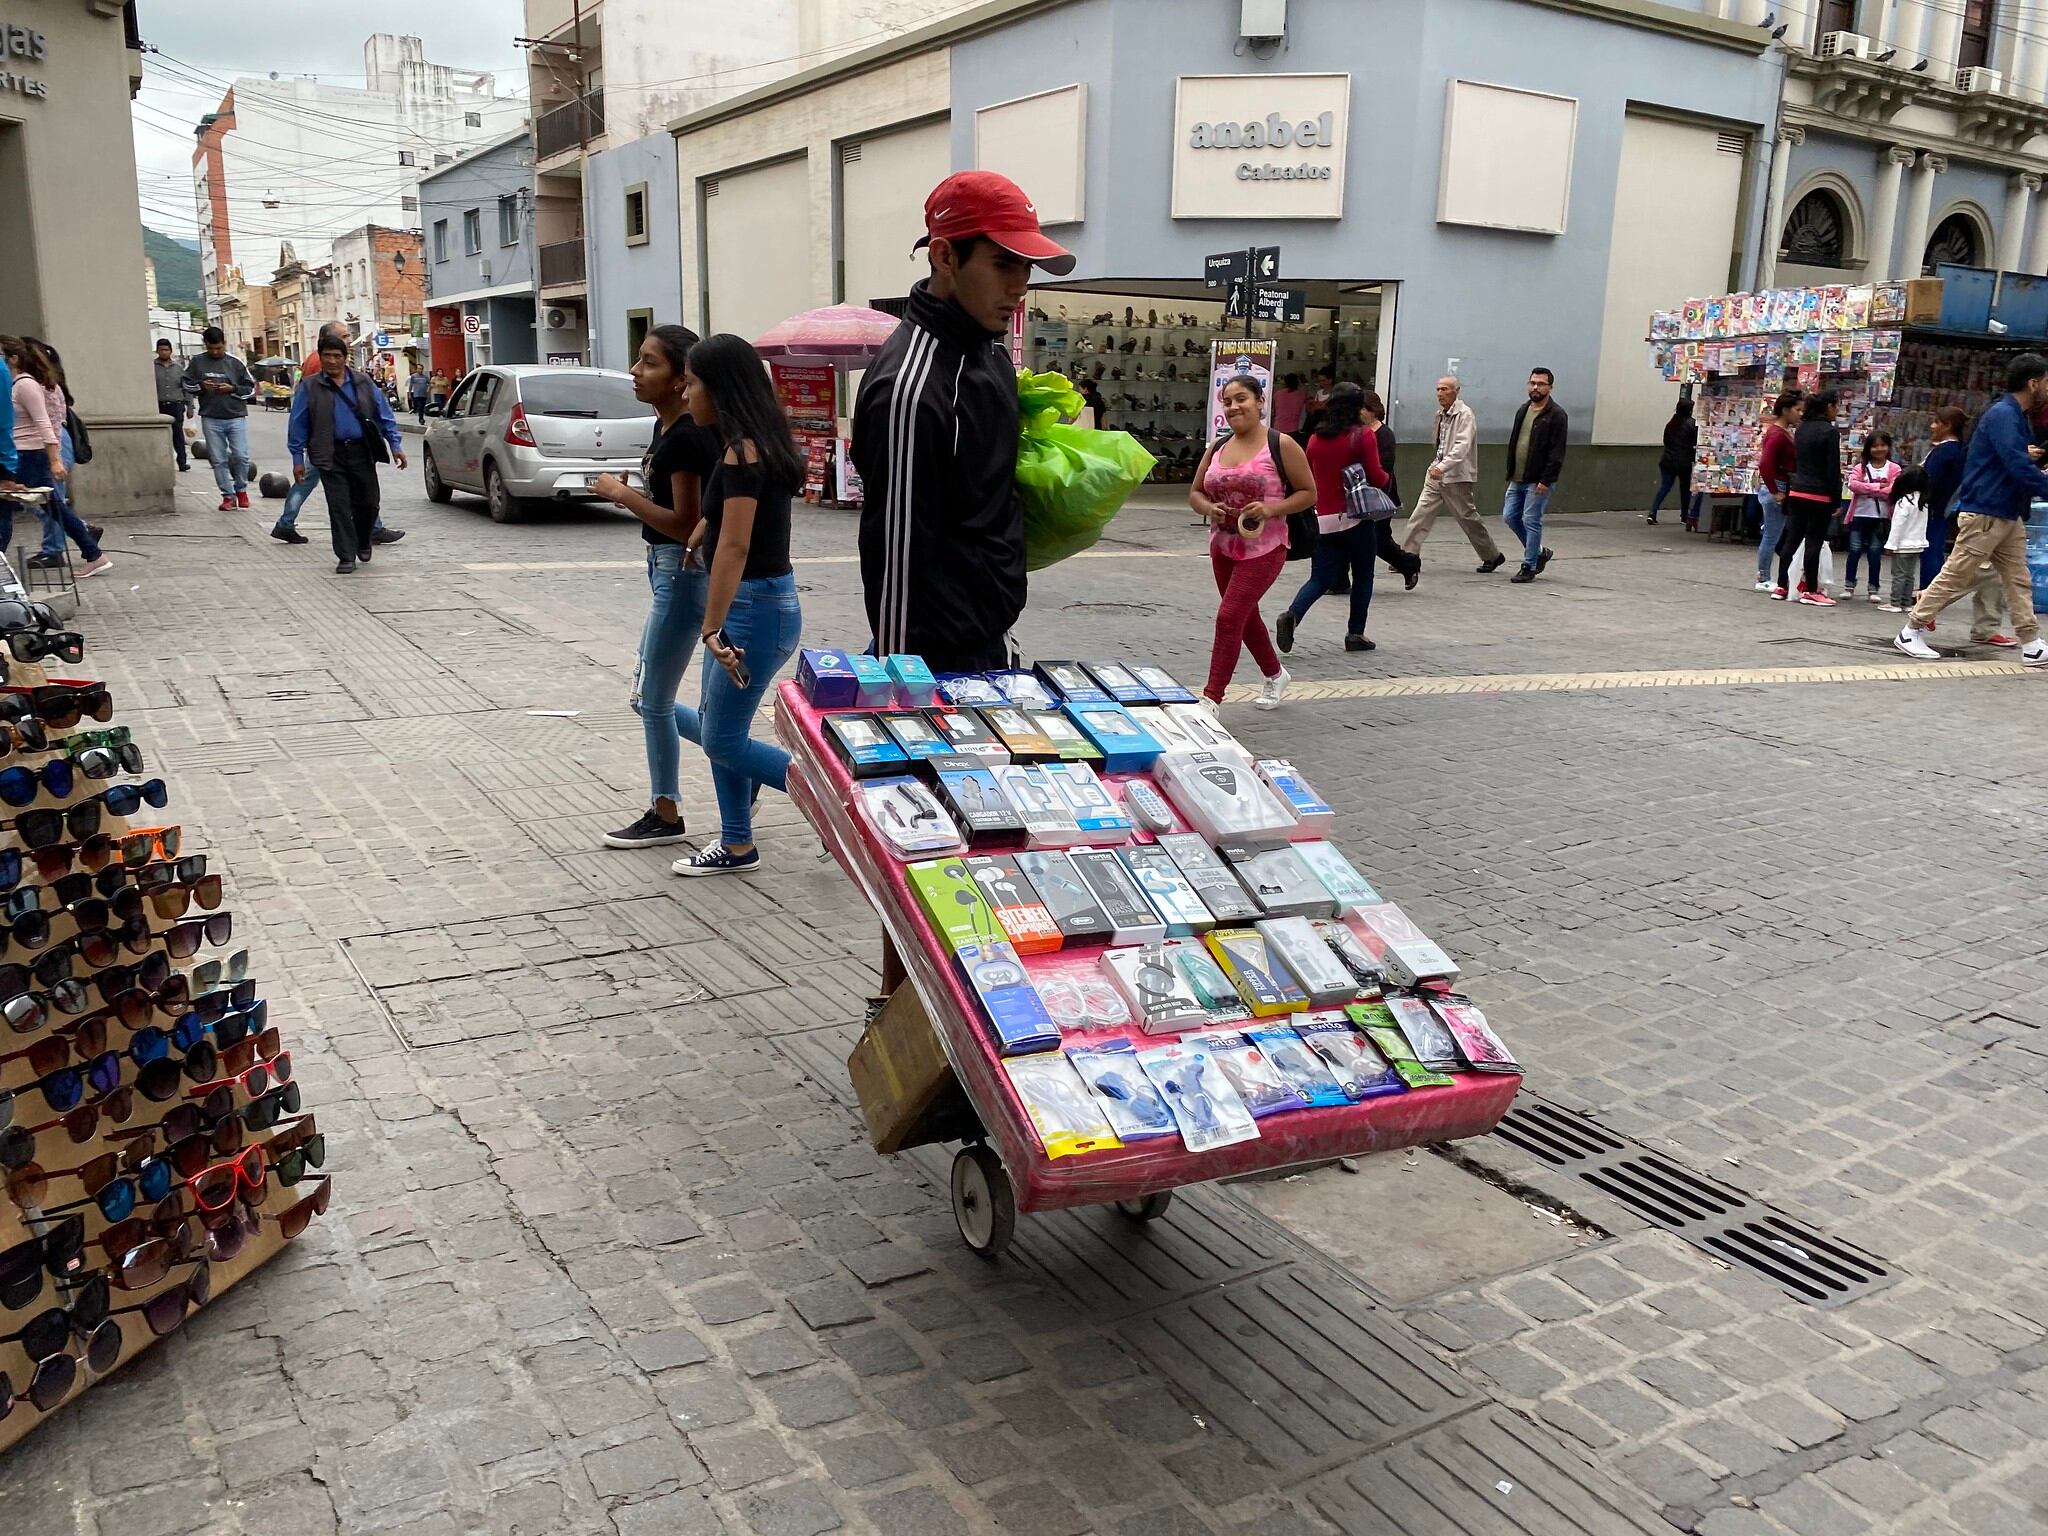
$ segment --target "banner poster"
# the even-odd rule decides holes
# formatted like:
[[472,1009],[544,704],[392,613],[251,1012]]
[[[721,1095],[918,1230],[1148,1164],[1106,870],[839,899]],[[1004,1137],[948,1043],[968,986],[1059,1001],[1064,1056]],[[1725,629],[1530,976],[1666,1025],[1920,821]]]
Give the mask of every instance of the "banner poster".
[[829,366],[813,367],[770,364],[778,397],[789,419],[794,438],[806,461],[804,498],[814,504],[825,496],[827,474],[836,443],[836,370]]
[[1275,343],[1270,340],[1246,339],[1215,339],[1211,345],[1211,376],[1209,397],[1211,418],[1208,440],[1212,442],[1229,434],[1222,403],[1223,389],[1230,380],[1242,374],[1251,374],[1260,380],[1263,393],[1263,416],[1270,427],[1271,419]]

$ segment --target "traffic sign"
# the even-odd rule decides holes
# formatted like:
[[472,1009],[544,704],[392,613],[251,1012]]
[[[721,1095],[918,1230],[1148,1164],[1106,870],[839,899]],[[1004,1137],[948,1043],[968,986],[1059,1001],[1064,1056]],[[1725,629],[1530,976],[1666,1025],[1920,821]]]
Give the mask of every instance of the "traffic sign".
[[1252,276],[1259,283],[1276,281],[1280,275],[1280,247],[1254,247],[1251,252],[1252,262]]
[[463,327],[465,334],[474,335],[480,334],[481,328],[481,316],[474,314],[465,314],[463,318]]
[[1242,274],[1229,279],[1223,309],[1223,319],[1227,321],[1241,320],[1246,317],[1247,280]]
[[1306,319],[1306,296],[1304,291],[1261,285],[1255,289],[1252,300],[1253,318],[1278,323],[1299,323]]
[[1243,250],[1209,255],[1205,260],[1205,279],[1208,287],[1226,287],[1232,280],[1241,281],[1248,275],[1248,253]]
[[380,331],[373,335],[373,346],[379,350],[388,350],[392,344],[388,333]]

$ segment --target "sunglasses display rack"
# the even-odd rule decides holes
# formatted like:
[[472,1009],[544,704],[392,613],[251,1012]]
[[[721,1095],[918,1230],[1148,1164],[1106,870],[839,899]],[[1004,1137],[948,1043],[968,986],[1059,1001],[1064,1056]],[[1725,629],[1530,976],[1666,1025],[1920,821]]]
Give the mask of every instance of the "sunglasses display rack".
[[113,701],[102,684],[45,675],[36,655],[73,670],[83,644],[34,605],[0,600],[0,643],[10,656],[0,710],[0,1052],[0,1452],[12,1445],[279,1252],[328,1206],[324,1140],[301,1102],[288,1051],[272,1026],[222,897],[221,882],[163,813],[170,791],[145,771],[144,751],[114,719]]
[[1036,668],[933,680],[916,658],[852,658],[817,650],[776,693],[775,731],[792,756],[789,795],[876,910],[921,1007],[905,1009],[900,994],[869,1027],[848,1063],[878,1150],[964,1139],[951,1173],[954,1212],[967,1245],[987,1257],[1003,1251],[1018,1213],[1111,1203],[1136,1221],[1157,1218],[1180,1186],[1318,1161],[1486,1134],[1508,1110],[1522,1070],[1478,1007],[1455,988],[1460,967],[1328,840],[1336,813],[1290,762],[1249,752],[1169,674],[1145,664],[1041,661]]

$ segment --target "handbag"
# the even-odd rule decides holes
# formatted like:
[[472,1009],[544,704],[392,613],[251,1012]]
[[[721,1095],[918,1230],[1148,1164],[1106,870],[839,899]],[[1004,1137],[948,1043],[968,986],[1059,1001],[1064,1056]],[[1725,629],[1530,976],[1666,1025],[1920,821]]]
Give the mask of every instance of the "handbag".
[[1398,505],[1385,492],[1371,485],[1362,464],[1354,462],[1345,466],[1342,472],[1346,516],[1353,521],[1388,521],[1397,513]]

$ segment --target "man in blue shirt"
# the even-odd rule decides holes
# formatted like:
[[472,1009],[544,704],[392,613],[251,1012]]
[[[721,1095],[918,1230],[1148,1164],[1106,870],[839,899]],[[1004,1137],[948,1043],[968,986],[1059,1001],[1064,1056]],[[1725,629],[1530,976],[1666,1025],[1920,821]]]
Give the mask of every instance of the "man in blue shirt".
[[369,562],[373,551],[372,536],[380,501],[376,464],[389,461],[402,470],[407,464],[400,431],[385,394],[368,376],[348,366],[348,345],[338,336],[322,334],[317,345],[322,371],[303,380],[293,396],[287,435],[296,481],[305,479],[309,464],[318,470],[325,490],[338,574],[353,574],[359,561]]
[[2048,357],[2026,352],[2008,365],[2005,395],[1982,414],[1970,439],[1960,484],[1951,503],[1956,529],[1955,541],[1938,577],[1926,588],[1894,641],[1896,650],[1920,660],[1940,659],[1927,639],[1943,609],[1975,587],[1983,565],[1989,562],[2004,582],[2017,637],[2021,642],[2020,659],[2029,666],[2048,667],[2048,648],[2035,617],[2031,580],[2025,557],[2025,518],[2031,499],[2048,496],[2048,477],[2029,454],[2032,415],[2048,403]]
[[[320,484],[318,467],[309,465],[303,478],[296,480],[286,498],[284,508],[270,532],[272,538],[287,544],[303,544],[309,541],[296,531],[296,523],[303,506]],[[338,321],[331,321],[322,325],[318,334],[315,353],[308,356],[301,367],[302,380],[297,389],[303,389],[305,380],[319,373],[319,338],[337,337],[346,349],[352,342],[347,325]],[[405,530],[388,528],[382,521],[380,515],[372,531],[372,544],[396,543],[405,536]]]

